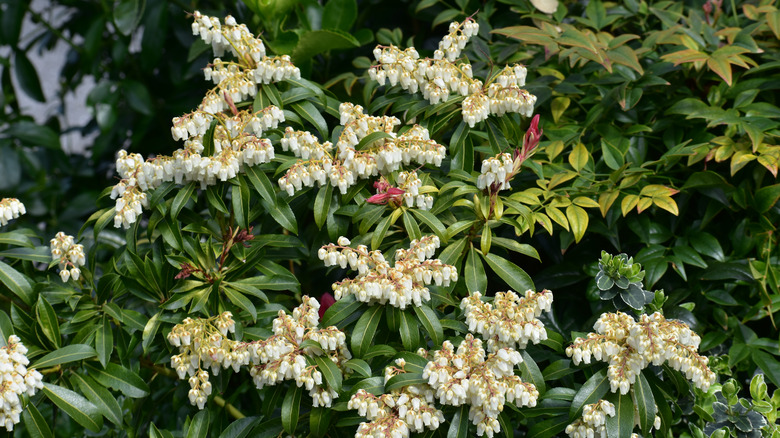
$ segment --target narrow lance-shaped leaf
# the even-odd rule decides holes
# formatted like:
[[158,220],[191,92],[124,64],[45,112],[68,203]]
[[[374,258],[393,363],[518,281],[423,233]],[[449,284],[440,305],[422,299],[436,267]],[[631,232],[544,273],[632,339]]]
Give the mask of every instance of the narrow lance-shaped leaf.
[[68,389],[49,383],[44,383],[44,387],[42,391],[53,403],[79,424],[88,429],[94,432],[99,432],[103,424],[103,419],[97,407],[79,394]]

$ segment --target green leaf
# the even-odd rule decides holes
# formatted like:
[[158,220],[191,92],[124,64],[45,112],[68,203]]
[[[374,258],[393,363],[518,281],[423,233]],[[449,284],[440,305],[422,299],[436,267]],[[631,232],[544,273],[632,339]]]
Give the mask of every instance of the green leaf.
[[652,392],[648,382],[642,373],[640,373],[635,384],[634,383],[632,392],[634,404],[637,408],[640,429],[642,430],[643,435],[647,436],[653,426],[656,412],[656,407]]
[[303,388],[301,387],[293,386],[286,394],[281,407],[281,418],[283,427],[286,432],[292,435],[295,435],[295,430],[298,425],[300,405]]
[[[371,367],[363,360],[354,358],[344,363],[344,367],[345,367],[358,373],[362,377],[370,377],[372,373]],[[353,337],[355,332],[353,330]]]
[[424,210],[414,209],[409,209],[413,214],[432,231],[439,237],[442,244],[446,244],[448,239],[446,228],[440,220],[434,215],[428,211]]
[[434,347],[441,346],[444,340],[443,329],[438,317],[433,309],[427,305],[423,304],[422,306],[414,306],[413,308],[414,312],[431,339]]
[[569,413],[569,418],[576,418],[580,417],[584,405],[594,403],[600,399],[606,394],[610,387],[609,380],[604,369],[602,369],[589,378],[581,388],[576,393],[572,402]]
[[329,408],[321,407],[315,407],[310,412],[310,421],[309,426],[311,435],[316,438],[324,437],[327,432],[330,425],[334,410]]
[[17,296],[22,299],[23,302],[29,306],[31,306],[33,302],[33,294],[31,285],[25,277],[15,269],[2,261],[0,261],[0,282],[13,293]]
[[5,311],[0,310],[0,347],[6,346],[7,344],[8,337],[14,333],[13,325],[8,315]]
[[331,199],[332,201],[333,186],[329,184],[325,184],[325,186],[319,189],[314,202],[314,210],[313,210],[315,222],[318,228],[322,229],[325,224],[330,209]]
[[272,205],[276,204],[276,199],[275,190],[270,181],[263,171],[256,167],[246,167],[245,172],[253,186],[258,193],[268,204]]
[[314,126],[319,132],[323,139],[328,137],[328,129],[326,121],[314,105],[308,101],[304,101],[302,102],[297,102],[290,105],[291,108],[298,114]]
[[617,170],[623,166],[625,162],[623,154],[614,146],[603,140],[601,142],[601,147],[603,155],[604,160],[608,167],[613,170]]
[[32,438],[42,438],[53,437],[53,435],[48,423],[49,423],[41,414],[33,403],[29,402],[25,407],[22,413],[22,420],[25,426],[25,428]]
[[149,394],[150,390],[147,384],[138,374],[116,363],[108,363],[103,371],[90,365],[86,367],[92,377],[103,385],[118,390],[128,397],[135,398],[142,398]]
[[566,207],[566,216],[568,220],[575,238],[575,242],[579,243],[587,229],[589,220],[588,213],[582,208],[573,204]]
[[422,377],[422,374],[418,373],[410,373],[401,373],[390,378],[385,384],[385,391],[388,392],[402,388],[411,385],[427,385],[428,380]]
[[143,15],[143,2],[139,2],[139,0],[119,0],[118,4],[115,5],[113,9],[113,20],[119,31],[126,36],[130,35],[138,25]]
[[83,344],[70,344],[47,354],[34,362],[30,367],[39,369],[67,363],[75,362],[85,359],[91,358],[96,356],[96,352],[91,346]]
[[564,431],[565,429],[571,422],[570,417],[563,415],[551,418],[534,424],[529,428],[527,436],[537,438],[549,438],[555,436]]
[[419,334],[418,323],[416,319],[408,310],[401,311],[400,326],[400,336],[405,349],[408,351],[413,351],[419,346]]
[[76,383],[81,391],[97,408],[104,417],[118,426],[122,426],[123,422],[122,409],[114,396],[104,387],[88,376],[84,376],[74,372],[71,376],[71,381]]
[[469,436],[469,405],[465,404],[456,410],[449,428],[447,432],[447,438],[467,438]]
[[501,279],[505,281],[510,288],[518,292],[522,293],[528,290],[535,290],[534,284],[529,275],[520,267],[501,257],[494,254],[486,254],[485,259],[490,267]]
[[336,325],[350,316],[360,308],[364,303],[356,301],[354,295],[349,295],[344,297],[343,297],[335,303],[329,308],[328,308],[320,322],[320,327],[327,327]]
[[297,220],[289,205],[285,199],[281,197],[277,197],[275,206],[270,204],[264,199],[260,201],[265,211],[270,212],[271,216],[275,219],[277,223],[294,234],[298,234],[298,229]]
[[232,186],[232,201],[234,214],[239,227],[245,229],[249,229],[250,203],[250,195],[248,186],[245,181],[244,178],[240,176],[236,178],[239,184]]
[[398,216],[391,214],[381,220],[375,229],[372,234],[371,246],[373,250],[377,250],[381,244],[390,226],[394,223]]
[[542,395],[546,392],[546,387],[543,375],[533,358],[525,351],[522,351],[523,361],[517,365],[520,370],[523,381],[533,383],[536,387],[540,395]]
[[15,50],[13,63],[14,73],[19,85],[24,93],[29,97],[39,102],[45,102],[46,100],[42,90],[38,74],[35,68],[28,58],[25,52],[21,50]]
[[103,424],[103,419],[97,407],[79,394],[71,390],[45,382],[42,391],[52,402],[75,421],[84,427],[94,432],[101,431]]
[[495,236],[493,236],[492,241],[493,244],[504,248],[533,258],[539,261],[541,261],[540,257],[537,250],[532,246],[528,244],[522,244],[513,239],[506,238]]
[[245,438],[258,424],[262,418],[261,416],[255,416],[251,417],[247,417],[231,422],[223,431],[219,436],[219,438]]
[[615,415],[611,417],[607,416],[605,425],[608,438],[621,438],[630,437],[634,426],[634,408],[632,398],[630,394],[611,394],[610,398],[615,406]]
[[754,204],[759,213],[765,213],[771,209],[780,199],[780,184],[775,184],[758,189],[755,194],[754,199]]
[[26,260],[49,264],[52,259],[49,247],[40,246],[33,248],[14,248],[3,251],[0,251],[0,257],[9,259]]
[[234,304],[240,308],[248,312],[251,317],[254,323],[257,319],[257,312],[255,307],[251,300],[238,291],[226,286],[222,289],[229,300]]
[[114,348],[113,333],[110,321],[107,314],[104,314],[101,323],[96,332],[95,343],[97,355],[102,366],[105,367],[112,353]]
[[199,412],[193,417],[187,432],[186,438],[199,438],[208,436],[208,432],[210,421],[210,415],[208,410],[204,409]]
[[[298,64],[316,55],[327,51],[339,49],[347,49],[361,46],[358,40],[348,33],[340,30],[330,29],[317,30],[307,31],[301,35],[298,43],[292,53],[293,62]],[[323,137],[328,137],[326,132]]]
[[720,244],[716,238],[710,234],[702,231],[693,234],[689,237],[689,241],[693,248],[699,253],[710,257],[722,262],[725,261],[725,257],[724,252]]
[[56,313],[50,303],[40,293],[35,309],[36,316],[40,327],[46,337],[58,348],[60,344],[60,328]]
[[[373,147],[385,144],[384,139],[393,139],[394,137],[386,132],[382,131],[377,131],[369,134],[362,138],[359,142],[355,147],[356,150],[362,150],[369,147]],[[374,145],[375,142],[378,145]]]
[[6,232],[4,233],[0,233],[0,244],[7,244],[11,246],[15,246],[32,247],[34,246],[30,239],[27,235],[17,232]]
[[142,342],[142,346],[145,354],[153,341],[156,335],[160,325],[160,322],[159,318],[162,312],[162,310],[149,319],[144,327],[143,331]]
[[486,293],[487,284],[487,280],[483,264],[476,251],[472,246],[469,251],[466,260],[464,272],[466,286],[467,286],[469,293],[479,292]]
[[314,360],[328,385],[337,392],[341,390],[343,377],[341,370],[328,356],[314,356]]
[[762,351],[757,349],[753,349],[753,360],[776,386],[780,387],[780,362],[771,355]]
[[402,215],[405,231],[406,229],[407,234],[411,240],[419,240],[422,236],[419,227],[413,216],[412,216],[407,209]]
[[367,353],[373,342],[384,309],[383,306],[376,305],[368,308],[358,320],[352,332],[351,345],[353,353],[356,357],[362,357]]
[[326,29],[336,29],[348,32],[354,23],[357,16],[357,4],[355,0],[330,0],[325,5],[322,17],[322,27]]

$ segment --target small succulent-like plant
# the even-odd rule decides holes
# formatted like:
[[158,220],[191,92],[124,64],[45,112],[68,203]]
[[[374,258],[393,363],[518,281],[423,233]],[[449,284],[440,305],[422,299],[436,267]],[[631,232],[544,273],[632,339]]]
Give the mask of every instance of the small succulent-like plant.
[[758,374],[753,377],[750,386],[750,394],[753,399],[741,398],[738,395],[740,388],[734,379],[729,379],[715,395],[716,400],[712,402],[712,411],[711,418],[707,418],[708,422],[704,429],[704,434],[712,438],[724,438],[730,436],[740,438],[756,438],[767,437],[776,438],[780,437],[780,430],[776,423],[780,401],[780,391],[774,391],[772,398],[768,397],[766,385],[763,374]]
[[640,264],[635,262],[624,253],[613,256],[605,251],[602,251],[599,263],[599,271],[595,278],[599,291],[599,295],[602,300],[612,300],[617,309],[621,309],[627,306],[639,310],[649,303],[653,301],[654,293],[643,290],[643,282],[645,272]]

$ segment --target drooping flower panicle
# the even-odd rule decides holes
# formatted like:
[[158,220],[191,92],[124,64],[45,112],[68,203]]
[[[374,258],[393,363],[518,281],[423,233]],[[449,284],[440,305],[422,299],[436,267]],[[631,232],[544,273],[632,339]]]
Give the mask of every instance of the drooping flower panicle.
[[86,261],[83,244],[76,244],[73,236],[67,235],[63,232],[58,232],[53,239],[50,240],[50,249],[53,260],[58,262],[59,274],[63,282],[67,282],[71,278],[78,282],[81,273],[80,267],[85,265]]
[[319,258],[328,266],[338,265],[344,268],[348,267],[359,272],[355,279],[347,279],[333,284],[334,296],[338,300],[347,295],[354,295],[358,301],[369,303],[388,304],[403,309],[410,305],[419,306],[430,300],[430,293],[426,285],[433,283],[445,287],[458,279],[457,268],[432,258],[440,243],[438,236],[425,236],[418,240],[413,240],[408,250],[399,249],[395,255],[395,262],[392,267],[379,250],[370,251],[362,244],[353,249],[348,238],[340,237],[337,244],[330,244],[322,247],[318,252]]
[[26,355],[28,351],[16,335],[10,335],[6,346],[0,347],[0,426],[4,426],[8,432],[13,431],[14,425],[19,423],[22,410],[22,401],[20,397],[25,394],[31,398],[38,390],[43,388],[42,375],[36,369],[28,369],[29,361]]
[[15,198],[3,198],[0,202],[0,226],[5,226],[9,221],[17,218],[22,215],[26,214],[26,209],[23,203]]
[[433,59],[420,57],[416,49],[412,47],[402,50],[395,46],[378,46],[373,50],[377,63],[368,70],[369,76],[383,86],[387,80],[392,87],[397,84],[411,93],[422,92],[424,98],[434,104],[447,101],[452,92],[465,97],[462,103],[462,118],[472,128],[491,114],[502,115],[508,112],[516,112],[530,118],[537,98],[524,89],[527,68],[518,64],[506,67],[486,83],[474,78],[471,65],[465,62],[456,62],[467,42],[479,32],[479,25],[471,18],[467,18],[463,23],[451,22],[448,34],[443,38],[434,54]]
[[587,338],[578,338],[566,350],[567,355],[571,357],[576,365],[582,362],[589,364],[592,358],[609,364],[607,373],[612,391],[627,394],[640,371],[651,364],[656,365],[667,363],[673,368],[681,372],[697,387],[706,392],[711,384],[715,382],[716,374],[708,368],[708,358],[697,353],[701,338],[681,321],[667,320],[658,312],[640,315],[639,322],[629,315],[621,312],[602,314],[594,325],[595,333],[590,333]]
[[[184,147],[175,151],[171,156],[160,155],[146,161],[142,156],[121,151],[117,154],[116,167],[121,180],[113,189],[111,195],[116,201],[114,226],[128,228],[148,206],[146,192],[157,187],[164,182],[172,181],[178,184],[194,181],[199,182],[202,189],[234,177],[247,167],[269,162],[274,158],[274,150],[270,140],[261,137],[266,130],[274,129],[285,120],[282,110],[272,105],[255,112],[250,109],[239,110],[237,104],[255,96],[258,84],[265,84],[292,78],[300,78],[300,73],[287,56],[267,57],[262,41],[251,34],[245,25],[239,24],[229,15],[222,24],[217,18],[194,12],[193,35],[198,35],[211,46],[218,57],[204,71],[204,77],[216,86],[207,92],[196,111],[173,118],[171,132],[174,140],[184,140]],[[206,136],[212,126],[211,149],[206,151]],[[225,61],[219,57],[230,51],[236,61]]]
[[440,403],[447,405],[459,406],[465,403],[470,405],[469,417],[477,427],[477,435],[491,437],[500,430],[498,418],[506,402],[512,402],[517,406],[535,407],[539,393],[533,384],[524,382],[514,374],[514,367],[522,361],[521,354],[512,348],[502,348],[486,355],[482,342],[469,333],[456,350],[451,341],[444,341],[441,350],[434,352],[431,360],[424,369],[423,376],[435,391]]
[[522,297],[512,291],[496,293],[493,304],[481,300],[481,294],[476,292],[463,299],[461,304],[470,332],[480,334],[488,345],[488,351],[495,352],[502,348],[525,348],[528,342],[535,344],[547,339],[547,333],[544,325],[538,318],[544,310],[550,312],[553,299],[552,291],[544,290],[538,293],[528,289]]
[[[392,116],[376,117],[364,114],[362,106],[344,102],[340,106],[341,123],[344,127],[335,146],[330,141],[321,142],[309,132],[296,131],[288,127],[281,142],[283,150],[292,152],[295,156],[300,158],[278,181],[280,187],[292,196],[297,191],[305,187],[322,186],[329,183],[343,194],[360,179],[366,179],[380,174],[386,175],[414,162],[420,165],[430,164],[439,167],[446,154],[446,148],[430,139],[428,130],[416,124],[401,135],[394,131],[396,126],[400,125],[400,120]],[[356,149],[362,139],[373,133],[385,133],[386,137],[380,138],[360,149]]]
[[[357,410],[359,415],[366,417],[370,421],[361,423],[354,438],[367,438],[382,436],[406,438],[410,432],[423,433],[426,427],[431,430],[437,429],[445,420],[443,413],[434,406],[435,399],[433,390],[428,385],[409,385],[386,394],[376,396],[362,389],[358,390],[350,399],[348,403],[348,408]],[[393,376],[405,373],[405,361],[402,357],[395,360],[395,365],[385,368],[385,385]]]

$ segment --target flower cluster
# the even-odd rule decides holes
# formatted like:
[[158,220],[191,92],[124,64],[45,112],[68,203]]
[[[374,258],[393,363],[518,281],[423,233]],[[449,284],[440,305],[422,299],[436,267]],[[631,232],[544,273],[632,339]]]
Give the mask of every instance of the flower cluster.
[[481,436],[486,433],[489,438],[501,430],[498,418],[506,402],[514,403],[518,406],[535,407],[539,393],[533,384],[523,382],[514,372],[515,366],[522,361],[521,354],[512,348],[502,348],[487,355],[482,346],[482,341],[468,334],[456,350],[451,342],[445,340],[440,351],[434,351],[432,359],[423,370],[423,378],[428,379],[428,383],[435,391],[440,403],[447,405],[459,406],[465,403],[471,404],[469,417],[477,427],[477,434]]
[[412,47],[402,50],[395,46],[377,46],[374,50],[374,57],[378,63],[370,68],[368,72],[370,77],[381,85],[388,81],[392,87],[397,84],[411,93],[422,92],[424,98],[434,104],[447,101],[451,92],[465,96],[462,105],[462,119],[472,127],[484,120],[491,114],[502,115],[508,112],[516,112],[530,118],[537,98],[522,88],[525,84],[526,68],[521,65],[508,66],[486,84],[474,78],[470,63],[455,63],[470,38],[478,34],[479,26],[473,19],[468,18],[462,23],[454,22],[450,24],[448,35],[443,38],[434,54],[434,58],[421,58],[416,50]]
[[[279,315],[273,322],[274,335],[265,340],[244,344],[241,348],[250,353],[252,362],[250,373],[258,389],[262,388],[266,385],[272,386],[285,380],[294,380],[299,387],[305,386],[313,400],[313,407],[323,406],[330,407],[334,399],[338,397],[338,393],[323,381],[323,377],[317,366],[308,364],[306,357],[322,356],[340,366],[352,357],[345,344],[346,335],[333,325],[322,329],[318,328],[319,317],[318,312],[320,305],[316,299],[304,295],[301,305],[293,310],[292,315],[288,315],[280,309]],[[319,347],[301,347],[301,343],[308,340],[318,343]]]
[[[430,139],[428,130],[418,125],[413,126],[402,134],[396,134],[393,129],[401,123],[397,118],[389,116],[375,117],[364,114],[361,106],[343,102],[340,106],[341,123],[344,127],[335,146],[330,141],[321,143],[309,132],[296,131],[288,127],[280,144],[284,151],[291,151],[295,156],[300,158],[279,180],[280,187],[291,195],[305,187],[321,186],[329,183],[343,194],[360,179],[366,179],[379,174],[387,174],[413,162],[423,165],[430,164],[439,167],[446,154],[446,147]],[[385,137],[377,139],[359,150],[356,148],[362,140],[372,133],[385,133]]]
[[389,204],[395,208],[399,207],[404,204],[409,208],[416,207],[422,210],[429,210],[432,208],[434,199],[431,195],[426,195],[420,191],[422,182],[417,176],[416,171],[407,172],[405,171],[399,173],[396,179],[398,183],[398,187],[393,187],[383,176],[373,184],[378,193],[366,199],[366,202],[380,205]]
[[[409,385],[398,390],[394,390],[387,394],[376,396],[362,389],[358,390],[350,399],[348,403],[348,408],[358,410],[359,415],[366,417],[369,421],[361,423],[354,438],[365,438],[383,436],[408,438],[410,432],[423,433],[426,427],[431,430],[437,429],[445,420],[443,413],[434,406],[434,394],[431,388],[426,385]],[[395,361],[395,366],[387,367],[385,371],[385,384],[394,376],[404,372],[405,360],[401,358]]]
[[6,346],[0,348],[0,425],[5,426],[8,432],[13,431],[14,425],[19,423],[22,406],[20,398],[24,393],[31,398],[38,390],[43,388],[42,375],[36,370],[27,368],[29,361],[26,355],[28,351],[16,335],[10,335]]
[[15,219],[24,214],[26,214],[26,209],[23,203],[15,198],[3,198],[0,202],[0,226],[5,226],[10,220]]
[[[171,133],[174,140],[184,140],[184,147],[175,151],[171,156],[160,155],[147,161],[140,155],[120,151],[115,162],[121,180],[112,190],[111,197],[116,200],[114,227],[129,227],[148,205],[146,192],[157,187],[164,182],[172,181],[178,184],[193,181],[199,182],[202,188],[233,178],[246,167],[269,162],[274,158],[274,150],[270,140],[261,137],[266,130],[274,129],[285,120],[282,110],[272,105],[256,112],[249,109],[239,111],[236,104],[255,96],[259,84],[300,77],[299,71],[286,56],[270,58],[265,55],[265,48],[261,40],[253,36],[243,24],[236,24],[235,19],[228,16],[223,24],[218,19],[194,12],[193,32],[211,45],[218,57],[228,49],[238,61],[228,62],[218,58],[204,70],[205,78],[217,85],[206,94],[196,111],[172,119]],[[211,147],[206,151],[207,132]],[[213,136],[208,130],[213,126]]]
[[515,161],[509,153],[502,153],[496,156],[482,161],[481,173],[477,180],[477,188],[484,189],[491,187],[495,184],[498,190],[511,189],[510,180],[515,172]]
[[711,384],[715,382],[717,376],[708,367],[708,358],[697,353],[700,337],[683,322],[665,319],[659,312],[641,315],[639,321],[635,321],[630,315],[620,312],[602,314],[594,325],[595,333],[590,333],[587,338],[578,338],[566,350],[567,355],[573,358],[575,364],[582,362],[589,364],[592,358],[609,363],[608,372],[612,393],[620,390],[621,394],[627,394],[640,371],[650,364],[660,365],[666,362],[673,368],[681,372],[697,387],[706,392]]
[[332,244],[321,247],[317,255],[328,266],[338,265],[344,268],[348,267],[359,272],[356,278],[344,280],[333,284],[334,296],[338,300],[347,295],[354,295],[359,302],[388,304],[403,309],[412,304],[418,306],[430,300],[430,293],[426,285],[433,284],[447,286],[452,282],[457,281],[458,276],[456,267],[442,263],[439,259],[430,259],[440,244],[438,236],[426,236],[418,240],[413,240],[408,250],[398,249],[395,255],[395,262],[392,267],[379,250],[370,251],[363,245],[359,245],[355,248],[349,247],[351,241],[343,236],[338,239],[338,245]]
[[[171,357],[171,365],[182,379],[188,378],[191,388],[189,394],[190,402],[202,410],[212,389],[207,368],[216,376],[221,369],[233,368],[236,373],[243,366],[250,366],[250,373],[258,389],[287,380],[294,380],[299,387],[305,386],[312,398],[314,406],[329,406],[338,395],[334,389],[324,384],[322,373],[313,365],[308,364],[306,357],[326,355],[328,359],[340,366],[352,357],[345,344],[346,336],[334,326],[319,330],[319,304],[316,299],[304,295],[301,305],[293,310],[292,316],[280,309],[278,316],[273,322],[274,335],[265,340],[245,343],[229,339],[226,335],[235,331],[235,325],[231,312],[225,312],[215,317],[204,319],[187,318],[172,329],[168,336],[169,343],[179,348],[180,354]],[[305,340],[316,341],[320,347],[300,347]]]
[[600,400],[592,404],[586,404],[583,408],[583,412],[582,417],[566,427],[565,431],[571,438],[607,438],[605,425],[607,416],[611,417],[615,417],[615,405],[605,400]]
[[547,338],[545,326],[538,318],[544,310],[550,312],[553,299],[552,293],[547,289],[537,293],[528,289],[523,298],[511,291],[497,293],[492,304],[482,301],[480,292],[476,292],[462,300],[461,304],[470,332],[478,333],[487,341],[488,351],[495,352],[502,348],[525,348],[529,341],[535,344]]
[[221,368],[231,367],[237,372],[241,366],[248,364],[249,354],[245,351],[241,351],[236,348],[238,344],[235,340],[227,339],[227,333],[235,331],[235,324],[231,312],[227,311],[219,315],[211,318],[186,318],[179,324],[173,327],[167,337],[170,344],[179,348],[180,354],[171,357],[171,367],[175,369],[180,379],[187,378],[191,388],[188,394],[190,403],[202,410],[205,405],[206,401],[212,390],[207,369],[211,369],[212,374],[217,375]]
[[50,240],[51,253],[53,260],[58,262],[59,274],[63,282],[67,282],[71,277],[78,282],[81,272],[79,267],[85,265],[85,254],[83,245],[74,243],[74,237],[66,234],[62,232],[58,232],[53,239]]

